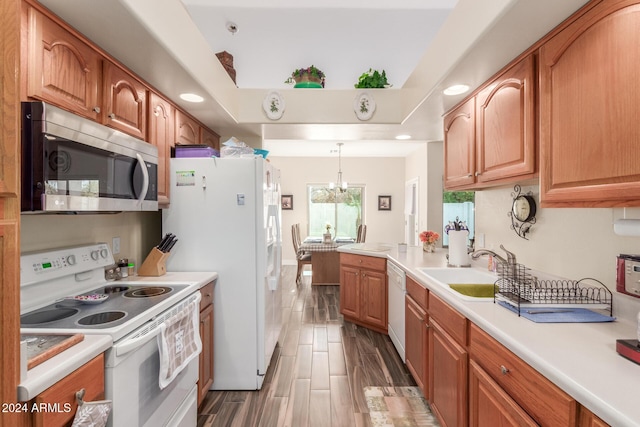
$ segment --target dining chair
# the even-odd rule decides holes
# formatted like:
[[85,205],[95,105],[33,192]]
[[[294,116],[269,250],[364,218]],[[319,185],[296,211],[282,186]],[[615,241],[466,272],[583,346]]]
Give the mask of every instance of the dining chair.
[[366,230],[367,226],[363,224],[359,224],[357,232],[356,243],[364,243],[366,238]]
[[293,244],[296,256],[297,264],[296,284],[300,284],[302,270],[305,264],[311,264],[311,256],[312,256],[310,252],[305,252],[300,250],[301,241],[299,227],[299,223],[297,223],[292,225],[292,236]]

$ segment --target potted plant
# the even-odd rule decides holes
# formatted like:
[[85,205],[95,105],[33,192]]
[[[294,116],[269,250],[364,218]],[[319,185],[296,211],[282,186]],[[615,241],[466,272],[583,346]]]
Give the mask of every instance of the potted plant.
[[358,82],[353,86],[356,88],[386,88],[392,85],[388,83],[385,71],[380,72],[376,70],[369,69],[369,71],[364,73],[359,77]]
[[309,66],[311,67],[296,69],[291,76],[284,82],[288,84],[294,84],[294,88],[324,88],[325,74],[319,69],[313,65]]

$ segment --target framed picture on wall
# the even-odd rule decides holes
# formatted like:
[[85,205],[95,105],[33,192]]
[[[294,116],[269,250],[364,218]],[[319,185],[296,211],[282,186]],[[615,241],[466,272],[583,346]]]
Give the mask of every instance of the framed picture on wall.
[[293,196],[291,195],[283,195],[282,194],[281,199],[282,210],[293,210]]
[[391,210],[391,196],[389,195],[380,195],[382,196],[378,196],[378,210]]

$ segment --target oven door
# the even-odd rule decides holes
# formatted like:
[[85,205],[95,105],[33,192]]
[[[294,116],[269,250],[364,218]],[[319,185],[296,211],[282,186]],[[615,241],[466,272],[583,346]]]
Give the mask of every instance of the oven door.
[[153,321],[133,332],[126,337],[116,342],[106,355],[105,370],[105,397],[112,401],[112,411],[108,427],[128,427],[133,425],[145,427],[196,425],[191,421],[197,419],[197,403],[195,390],[198,379],[199,371],[198,357],[194,357],[169,385],[162,389],[159,385],[160,363],[157,336],[160,332],[160,325],[193,302],[197,305],[201,298],[199,292],[156,317]]
[[[122,357],[116,356],[116,345],[107,352],[107,358],[105,369],[105,393],[106,399],[112,400],[112,410],[108,427],[128,427],[134,425],[142,427],[155,427],[168,425],[170,419],[177,425],[183,425],[185,419],[197,419],[197,404],[195,398],[189,399],[198,379],[198,358],[193,359],[181,373],[165,389],[160,389],[159,384],[160,363],[157,343],[156,339],[151,339],[137,349],[128,352]],[[178,417],[174,416],[181,413],[185,415]]]

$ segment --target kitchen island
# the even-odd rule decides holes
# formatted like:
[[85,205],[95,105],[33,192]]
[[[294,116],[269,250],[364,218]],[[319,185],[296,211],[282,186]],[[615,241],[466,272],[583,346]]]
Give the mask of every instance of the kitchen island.
[[[598,323],[534,323],[513,313],[489,300],[463,300],[454,293],[430,281],[419,269],[424,268],[445,268],[447,249],[437,249],[435,253],[424,253],[420,247],[409,247],[406,252],[401,253],[392,245],[385,251],[367,249],[372,244],[353,244],[338,248],[339,252],[387,258],[405,270],[407,275],[453,308],[564,391],[582,405],[606,422],[613,426],[636,426],[640,424],[640,410],[634,391],[640,383],[640,366],[618,355],[615,349],[616,339],[636,337],[636,325],[631,318],[618,318],[616,322]],[[486,259],[481,259],[472,263],[474,268],[486,269]]]

